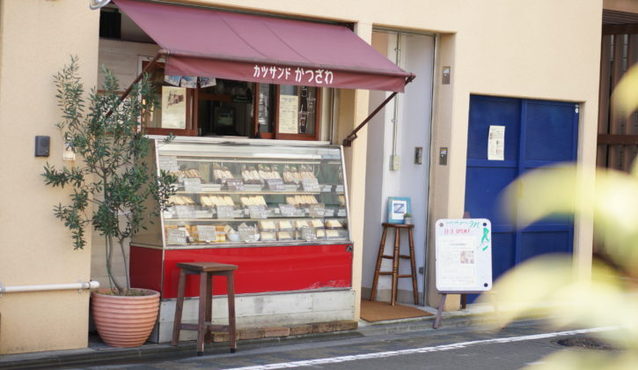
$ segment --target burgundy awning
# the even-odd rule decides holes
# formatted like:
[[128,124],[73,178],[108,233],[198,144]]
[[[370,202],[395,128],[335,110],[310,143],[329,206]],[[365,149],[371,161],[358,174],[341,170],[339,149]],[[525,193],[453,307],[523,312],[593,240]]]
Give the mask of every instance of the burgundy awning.
[[209,76],[221,78],[254,82],[325,87],[370,89],[402,92],[407,80],[411,75],[398,67],[344,26],[237,13],[202,8],[134,0],[113,0],[116,4],[162,48],[166,55],[166,73],[170,75]]

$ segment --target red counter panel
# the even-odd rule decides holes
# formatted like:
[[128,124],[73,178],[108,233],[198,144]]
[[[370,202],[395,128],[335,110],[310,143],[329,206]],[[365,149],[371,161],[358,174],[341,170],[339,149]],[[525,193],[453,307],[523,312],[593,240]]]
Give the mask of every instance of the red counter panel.
[[156,290],[161,292],[162,276],[162,250],[141,247],[131,246],[130,251],[130,270],[131,286],[137,288],[143,288]]
[[[169,250],[164,251],[162,298],[176,298],[179,271],[175,264],[181,262],[218,262],[239,265],[235,277],[236,293],[251,293],[302,290],[330,287],[351,287],[352,280],[352,252],[347,244],[334,245],[291,246],[279,247],[254,247]],[[156,275],[155,269],[139,258],[148,258],[154,253],[134,253],[133,249],[147,249],[138,247],[131,247],[131,272],[136,271],[140,273],[146,269],[154,270],[152,274],[144,272],[145,279],[137,279],[132,276],[132,281],[142,282],[146,285],[157,285],[147,279]],[[198,277],[191,274],[188,278],[186,296],[198,296]],[[214,294],[226,294],[225,281],[221,277],[214,280]],[[156,263],[156,258],[152,257],[153,263]],[[161,253],[160,249],[155,251]]]

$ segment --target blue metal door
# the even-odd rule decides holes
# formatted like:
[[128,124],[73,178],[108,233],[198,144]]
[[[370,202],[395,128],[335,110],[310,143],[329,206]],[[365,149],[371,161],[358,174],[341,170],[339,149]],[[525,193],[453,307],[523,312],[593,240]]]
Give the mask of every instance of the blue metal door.
[[[521,230],[516,229],[513,220],[505,219],[500,213],[497,200],[500,193],[505,187],[523,173],[532,169],[556,163],[576,160],[578,120],[578,105],[571,103],[482,96],[472,95],[470,101],[465,203],[465,208],[472,218],[489,218],[492,223],[492,266],[494,279],[515,265],[531,257],[546,253],[561,252],[571,252],[573,245],[573,221],[569,219],[547,218]],[[491,125],[505,126],[504,160],[488,160],[488,133]]]

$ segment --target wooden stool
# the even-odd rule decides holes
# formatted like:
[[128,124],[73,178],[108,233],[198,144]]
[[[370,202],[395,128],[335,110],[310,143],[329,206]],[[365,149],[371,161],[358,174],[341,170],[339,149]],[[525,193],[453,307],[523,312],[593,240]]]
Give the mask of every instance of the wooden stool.
[[[234,278],[233,274],[237,267],[236,265],[224,264],[212,262],[192,262],[188,263],[178,263],[177,266],[180,270],[177,299],[173,330],[172,345],[177,345],[181,329],[198,331],[197,342],[197,355],[202,356],[204,351],[205,339],[206,335],[212,330],[227,330],[229,334],[230,346],[230,352],[234,353],[236,348],[235,302],[234,291]],[[200,280],[199,299],[198,324],[181,324],[186,281],[186,274],[200,274]],[[227,282],[228,312],[229,325],[212,325],[212,292],[213,288],[212,280],[213,276],[226,276]]]
[[[391,305],[395,305],[397,300],[398,282],[398,278],[411,278],[413,291],[414,304],[418,306],[418,292],[415,261],[414,256],[414,248],[413,231],[414,225],[410,224],[399,224],[383,223],[383,230],[379,247],[370,299],[373,302],[376,298],[379,275],[392,275],[391,301]],[[400,230],[407,230],[409,239],[409,255],[400,255]],[[384,252],[388,228],[394,228],[394,247],[392,255],[385,255]],[[411,274],[399,275],[399,262],[400,258],[409,259],[411,264]],[[391,259],[393,267],[391,271],[380,271],[383,258]]]

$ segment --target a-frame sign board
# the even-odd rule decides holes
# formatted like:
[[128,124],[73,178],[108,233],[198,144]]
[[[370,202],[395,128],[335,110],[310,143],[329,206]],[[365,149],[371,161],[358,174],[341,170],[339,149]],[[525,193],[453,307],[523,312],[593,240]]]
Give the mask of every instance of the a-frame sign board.
[[436,221],[435,228],[435,274],[437,291],[442,295],[433,325],[435,329],[439,327],[447,294],[473,294],[488,291],[492,288],[491,237],[491,224],[489,220],[479,218],[475,219],[469,218],[462,219],[441,219]]

